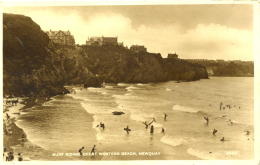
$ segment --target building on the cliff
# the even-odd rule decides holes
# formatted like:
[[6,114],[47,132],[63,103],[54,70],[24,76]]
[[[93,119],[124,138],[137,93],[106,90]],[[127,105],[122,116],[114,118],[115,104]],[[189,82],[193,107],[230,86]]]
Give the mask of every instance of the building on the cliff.
[[60,31],[55,31],[49,30],[51,31],[45,31],[45,32],[49,37],[52,42],[61,44],[62,45],[69,45],[74,46],[75,44],[75,40],[73,34],[72,36],[69,30],[68,31],[64,31],[58,30]]
[[242,61],[240,60],[233,60],[234,63],[238,65],[242,65]]
[[212,69],[213,68],[206,68],[207,72],[209,76],[212,76],[214,73]]
[[169,53],[167,58],[178,59],[178,55],[175,53],[173,54]]
[[88,38],[87,42],[86,40],[86,45],[90,46],[91,45],[98,45],[100,46],[109,44],[118,45],[123,45],[123,43],[119,43],[117,42],[118,38],[119,37],[105,37],[101,36],[103,37],[92,37]]
[[143,47],[145,46],[136,45],[132,45],[130,48],[130,50],[135,51],[137,53],[141,51],[146,52],[147,52],[147,48]]

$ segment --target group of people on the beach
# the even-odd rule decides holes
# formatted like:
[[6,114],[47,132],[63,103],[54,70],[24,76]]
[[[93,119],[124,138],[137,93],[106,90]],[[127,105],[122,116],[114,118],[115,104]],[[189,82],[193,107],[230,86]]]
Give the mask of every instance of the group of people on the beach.
[[6,113],[6,120],[4,120],[4,124],[3,127],[4,125],[3,131],[4,129],[4,134],[9,135],[13,134],[12,133],[11,128],[12,121],[11,123],[10,117],[8,113]]
[[6,105],[10,106],[14,105],[18,105],[17,104],[19,101],[18,97],[17,99],[7,99],[6,101]]
[[[12,134],[11,127],[12,122],[11,121],[10,116],[7,112],[6,115],[6,119],[4,121],[4,126],[3,131],[4,129],[4,134],[9,135],[11,135]],[[10,111],[8,110],[9,106],[17,105],[17,104],[19,101],[18,97],[17,99],[13,99],[13,98],[14,97],[10,97],[12,98],[11,100],[10,98],[6,100],[6,106],[4,112],[6,111]]]
[[[221,101],[220,106],[220,111],[222,108],[223,105],[223,110],[225,110],[225,107]],[[204,118],[207,122],[208,125],[209,122],[209,118],[208,117],[204,117]],[[230,124],[228,125],[232,125],[233,123],[230,118],[228,121]],[[213,135],[214,135],[218,132],[217,131],[215,128],[213,131]],[[220,138],[220,141],[224,141],[222,142],[227,141],[229,140],[225,140],[224,136],[221,140]],[[229,103],[228,105],[225,106],[228,107],[230,110],[231,106]],[[247,132],[247,135],[249,135],[249,131],[245,131]],[[222,118],[226,117],[226,115],[223,115]],[[211,106],[211,104],[208,105]],[[234,107],[236,107],[235,104]],[[240,110],[240,105],[239,108]]]
[[[13,161],[15,157],[13,152],[7,152],[6,148],[4,148],[3,155],[3,160],[8,161]],[[23,161],[23,158],[21,153],[19,153],[17,154],[18,158],[18,161]]]
[[[3,128],[4,134],[9,136],[12,135],[13,131],[12,133],[11,126],[12,124],[11,117],[7,112],[6,115],[6,119],[4,119]],[[11,151],[8,152],[6,148],[4,148],[3,155],[3,160],[8,161],[13,161],[15,157],[15,153]],[[17,99],[10,99],[6,100],[6,105],[9,106],[17,105],[17,104],[19,101],[18,97]],[[20,153],[17,154],[18,158],[18,161],[22,161],[23,159],[22,154]],[[25,136],[23,133],[21,138],[22,140],[22,142],[24,142]],[[6,111],[9,111],[8,108],[9,107],[6,107]]]

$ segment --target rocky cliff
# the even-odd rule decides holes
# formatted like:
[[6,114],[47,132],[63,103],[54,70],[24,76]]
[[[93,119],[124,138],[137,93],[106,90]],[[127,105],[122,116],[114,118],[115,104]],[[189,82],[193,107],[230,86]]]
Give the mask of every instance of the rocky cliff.
[[70,67],[66,69],[68,75],[75,75],[67,82],[72,83],[83,82],[86,80],[86,75],[88,75],[87,77],[97,77],[100,82],[115,83],[123,82],[126,83],[138,83],[159,82],[173,80],[193,81],[208,77],[205,67],[197,64],[191,64],[184,60],[168,59],[162,58],[160,54],[158,54],[143,52],[136,53],[132,51],[121,46],[113,45],[104,45],[102,46],[86,46],[81,48],[77,48],[77,53],[73,55],[66,56],[65,60],[66,66]]
[[77,47],[73,48],[49,43],[49,37],[43,32],[39,26],[28,17],[20,15],[4,14],[3,17],[3,63],[4,95],[18,95],[33,96],[38,95],[47,96],[65,93],[69,92],[62,86],[65,84],[81,84],[85,83],[85,87],[92,86],[100,86],[96,83],[106,82],[111,83],[127,82],[125,83],[136,83],[159,82],[173,80],[193,81],[208,77],[205,67],[195,64],[189,63],[183,60],[167,59],[163,59],[160,54],[149,53],[145,52],[135,53],[124,47],[116,45],[93,46]]
[[214,72],[213,76],[226,76],[243,77],[253,77],[254,75],[254,64],[246,65],[241,65],[235,64],[233,61],[226,66],[220,66],[212,67],[213,72]]
[[65,92],[69,92],[63,87],[64,82],[63,77],[59,61],[55,60],[57,55],[53,46],[49,44],[49,37],[41,30],[40,26],[33,22],[31,18],[22,15],[6,14],[4,12],[3,17],[3,95],[10,95],[20,96],[24,95],[26,96],[45,95],[54,95]]

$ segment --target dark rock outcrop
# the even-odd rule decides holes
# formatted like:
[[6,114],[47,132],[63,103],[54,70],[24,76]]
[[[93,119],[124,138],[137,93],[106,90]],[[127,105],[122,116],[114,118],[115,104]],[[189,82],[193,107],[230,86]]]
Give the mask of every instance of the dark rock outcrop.
[[84,84],[84,88],[93,87],[97,87],[98,88],[102,87],[102,86],[97,77],[90,77],[88,78],[87,78],[86,82]]
[[3,17],[3,85],[4,95],[27,96],[34,96],[38,95],[43,96],[50,96],[70,92],[63,87],[64,81],[64,72],[63,72],[53,45],[49,45],[49,37],[41,30],[40,26],[33,22],[31,18],[22,15],[6,14],[4,12]]

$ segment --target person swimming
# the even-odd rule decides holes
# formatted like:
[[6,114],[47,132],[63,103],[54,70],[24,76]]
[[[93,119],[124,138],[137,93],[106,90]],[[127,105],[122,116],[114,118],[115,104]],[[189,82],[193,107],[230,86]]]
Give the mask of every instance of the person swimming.
[[214,129],[213,131],[213,135],[215,135],[216,132],[217,134],[217,130]]
[[124,129],[127,133],[128,135],[129,133],[131,130],[131,128],[130,130],[128,126],[125,128]]

